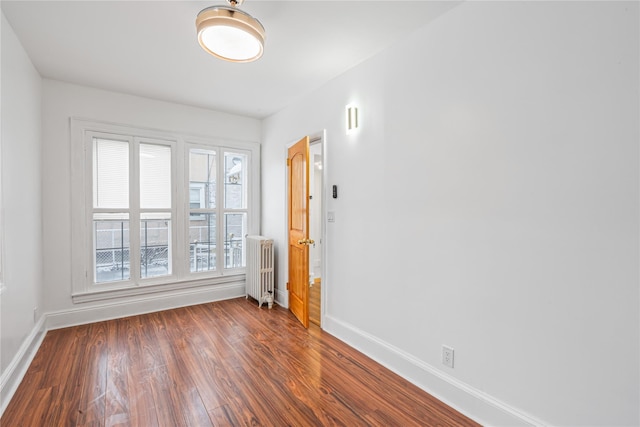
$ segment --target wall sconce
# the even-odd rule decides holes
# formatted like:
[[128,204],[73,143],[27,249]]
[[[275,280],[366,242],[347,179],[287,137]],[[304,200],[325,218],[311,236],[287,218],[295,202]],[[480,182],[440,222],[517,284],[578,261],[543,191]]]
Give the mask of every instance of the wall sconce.
[[359,115],[358,108],[354,104],[350,104],[345,107],[346,117],[346,134],[348,135],[354,133],[359,127]]

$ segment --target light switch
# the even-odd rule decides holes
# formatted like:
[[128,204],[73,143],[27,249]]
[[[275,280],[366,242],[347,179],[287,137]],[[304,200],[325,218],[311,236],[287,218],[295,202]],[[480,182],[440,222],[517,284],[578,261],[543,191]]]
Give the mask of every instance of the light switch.
[[335,212],[331,211],[330,210],[327,214],[327,218],[328,222],[335,222]]

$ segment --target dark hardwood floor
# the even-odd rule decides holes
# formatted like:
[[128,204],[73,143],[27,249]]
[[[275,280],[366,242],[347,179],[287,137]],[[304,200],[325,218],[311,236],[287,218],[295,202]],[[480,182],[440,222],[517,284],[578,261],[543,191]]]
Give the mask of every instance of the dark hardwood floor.
[[309,330],[302,328],[288,311],[277,306],[270,310],[242,298],[51,331],[46,336],[27,373],[0,421],[1,426],[237,426],[472,426],[477,424],[312,324]]

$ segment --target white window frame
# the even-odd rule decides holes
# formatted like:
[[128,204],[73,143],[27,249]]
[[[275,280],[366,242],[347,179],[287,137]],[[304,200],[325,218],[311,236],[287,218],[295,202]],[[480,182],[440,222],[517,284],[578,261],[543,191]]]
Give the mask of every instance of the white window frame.
[[4,227],[4,195],[2,174],[4,169],[2,165],[3,160],[2,153],[2,144],[0,144],[0,297],[4,291],[5,287],[4,274],[4,255],[5,249],[4,242],[5,238]]
[[[192,287],[228,283],[229,279],[242,280],[246,268],[224,269],[220,262],[215,271],[197,272],[191,273],[189,265],[189,211],[190,207],[188,165],[190,148],[195,146],[209,150],[216,150],[220,160],[226,151],[248,153],[247,167],[249,172],[247,210],[247,234],[259,234],[260,218],[260,145],[254,142],[234,141],[226,139],[195,137],[175,132],[154,130],[76,118],[71,118],[71,180],[72,192],[71,205],[72,227],[72,301],[78,303],[181,289]],[[94,136],[108,139],[118,135],[120,140],[131,138],[130,149],[130,202],[129,211],[130,255],[130,280],[102,283],[94,283],[95,268],[94,263],[93,221],[92,142]],[[170,275],[145,278],[141,278],[138,270],[140,248],[135,237],[140,235],[140,221],[138,173],[139,163],[137,146],[141,143],[168,145],[172,148],[172,181],[171,240],[174,246],[170,249],[172,270]],[[218,216],[218,230],[222,230],[223,207],[221,205]],[[221,183],[217,183],[218,197],[222,197]],[[223,238],[218,231],[218,240]]]
[[[135,146],[133,137],[128,135],[95,131],[85,131],[82,143],[84,150],[84,166],[89,181],[85,187],[85,209],[86,213],[84,221],[86,221],[85,228],[88,232],[87,237],[90,241],[88,243],[91,249],[85,255],[84,264],[88,270],[87,282],[93,285],[96,270],[95,259],[96,248],[93,236],[93,215],[99,213],[126,213],[128,217],[130,242],[129,247],[129,261],[130,267],[129,272],[130,278],[127,280],[94,284],[99,288],[109,289],[116,288],[127,288],[134,284],[137,271],[133,257],[139,250],[131,237],[139,234],[138,225],[134,223],[135,202],[139,192],[135,190],[137,179],[136,175],[138,167],[136,163],[138,159],[137,152],[134,156]],[[129,202],[127,208],[93,208],[93,143],[95,138],[120,141],[128,143],[129,159]],[[136,215],[139,219],[139,211]]]
[[[223,176],[220,185],[224,190],[226,192],[227,178],[225,172],[225,154],[229,152],[246,155],[247,157],[247,170],[251,171],[251,154],[244,150],[239,149],[232,147],[226,146],[221,148],[220,157],[220,165]],[[225,198],[220,200],[220,231],[224,230],[224,219],[226,214],[232,214],[236,213],[241,214],[245,213],[249,216],[248,204],[246,208],[228,208],[225,206],[226,198],[226,194],[222,192],[220,194],[225,196]],[[241,264],[245,263],[246,255],[246,249],[242,254]],[[243,235],[243,247],[246,247],[246,240]],[[226,235],[222,237],[223,241],[226,240]],[[223,257],[222,265],[227,257]]]
[[[217,176],[220,170],[220,147],[208,144],[204,141],[199,141],[189,140],[186,145],[185,152],[185,162],[184,166],[185,170],[185,185],[189,192],[191,191],[190,174],[190,152],[194,149],[215,152],[216,172],[216,186],[215,190],[216,204],[215,208],[206,208],[205,184],[198,184],[201,188],[201,199],[199,211],[191,216],[191,207],[189,202],[188,210],[187,214],[190,219],[204,219],[206,214],[216,213],[216,228],[217,236],[220,236],[220,212],[219,205],[221,194],[220,180]],[[190,272],[194,277],[205,277],[209,275],[223,272],[220,262],[221,257],[220,246],[216,240],[216,264],[214,270],[205,270]],[[191,243],[189,239],[183,249],[184,257],[189,260],[190,257]],[[190,225],[189,221],[185,221],[184,228],[184,233],[188,238],[190,235]]]

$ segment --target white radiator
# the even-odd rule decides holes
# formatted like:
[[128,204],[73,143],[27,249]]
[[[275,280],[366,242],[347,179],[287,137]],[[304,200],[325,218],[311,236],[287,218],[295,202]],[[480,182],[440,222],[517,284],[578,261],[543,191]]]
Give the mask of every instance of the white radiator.
[[246,264],[246,299],[250,296],[258,301],[259,307],[261,307],[263,303],[267,303],[269,308],[272,309],[274,298],[274,255],[273,240],[260,236],[246,236],[247,251]]

